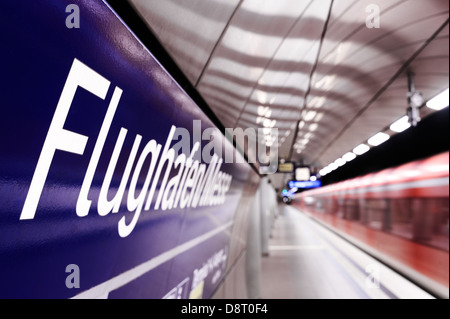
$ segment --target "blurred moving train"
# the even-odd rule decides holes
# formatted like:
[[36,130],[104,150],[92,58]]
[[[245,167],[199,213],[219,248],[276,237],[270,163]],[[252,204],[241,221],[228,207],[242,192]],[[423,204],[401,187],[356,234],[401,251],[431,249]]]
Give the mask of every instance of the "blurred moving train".
[[295,195],[294,205],[355,243],[376,257],[438,296],[448,298],[449,288],[449,152],[400,166]]

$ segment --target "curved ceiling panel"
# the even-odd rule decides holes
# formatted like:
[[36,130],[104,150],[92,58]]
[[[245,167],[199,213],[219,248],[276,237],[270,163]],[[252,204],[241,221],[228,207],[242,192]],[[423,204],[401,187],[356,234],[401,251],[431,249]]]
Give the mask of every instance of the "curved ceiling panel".
[[131,1],[138,12],[147,23],[192,83],[196,83],[216,44],[240,0],[215,0],[211,1],[197,0],[182,1],[170,0],[141,0],[139,1]]
[[[449,87],[448,13],[449,5],[447,0],[418,1],[414,0],[312,0],[308,1],[288,0],[216,0],[212,1],[190,0],[129,0],[140,14],[225,126],[229,128],[263,128],[268,142],[274,129],[278,129],[279,157],[322,168],[405,115],[408,72],[414,72],[416,88],[428,99]],[[246,150],[250,159],[257,150]],[[424,109],[421,116],[426,116],[429,111]],[[373,15],[379,10],[379,20]]]

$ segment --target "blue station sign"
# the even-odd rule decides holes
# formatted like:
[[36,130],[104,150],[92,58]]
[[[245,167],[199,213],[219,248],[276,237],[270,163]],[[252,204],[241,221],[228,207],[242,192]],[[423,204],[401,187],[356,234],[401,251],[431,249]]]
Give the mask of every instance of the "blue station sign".
[[[232,145],[217,129],[107,4],[102,1],[25,1],[3,1],[0,5],[0,31],[3,47],[0,52],[2,64],[2,97],[0,115],[0,298],[209,298],[224,277],[234,216],[251,168],[242,158],[236,163],[224,163],[223,154],[235,151]],[[66,22],[68,5],[75,5],[79,14],[79,27],[69,27]],[[212,140],[204,137],[207,130],[216,137]]]

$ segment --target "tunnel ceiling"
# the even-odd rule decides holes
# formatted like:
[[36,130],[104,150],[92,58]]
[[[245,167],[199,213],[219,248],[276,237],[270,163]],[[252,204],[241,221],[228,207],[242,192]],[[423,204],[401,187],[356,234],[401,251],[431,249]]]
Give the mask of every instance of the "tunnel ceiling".
[[[226,128],[266,128],[266,134],[272,128],[278,128],[279,157],[319,168],[324,167],[406,114],[407,104],[407,71],[415,73],[415,86],[427,100],[449,87],[449,0],[420,1],[416,0],[327,0],[313,1],[301,0],[130,0],[136,10],[209,105]],[[375,18],[376,8],[380,9],[379,26]],[[255,155],[249,150],[249,158]]]

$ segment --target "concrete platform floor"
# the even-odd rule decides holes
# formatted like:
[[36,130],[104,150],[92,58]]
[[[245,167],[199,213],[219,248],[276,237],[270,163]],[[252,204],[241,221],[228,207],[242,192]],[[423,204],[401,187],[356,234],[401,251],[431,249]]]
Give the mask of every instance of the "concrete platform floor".
[[269,242],[269,256],[262,258],[262,278],[261,295],[263,299],[363,299],[432,298],[431,296],[384,265],[295,208],[283,205],[280,209],[280,213],[274,224],[271,238]]

